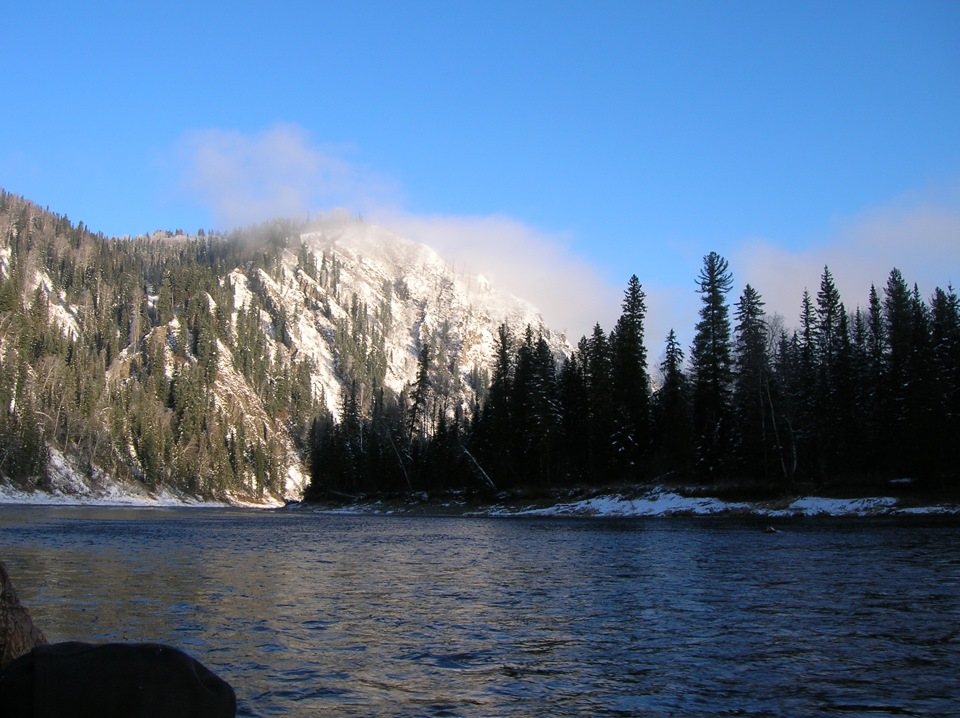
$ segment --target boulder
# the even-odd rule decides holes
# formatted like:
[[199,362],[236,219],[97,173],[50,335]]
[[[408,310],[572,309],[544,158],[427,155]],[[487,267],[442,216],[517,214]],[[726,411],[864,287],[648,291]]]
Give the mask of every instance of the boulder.
[[29,652],[35,647],[48,643],[41,630],[35,626],[26,608],[22,606],[15,588],[4,564],[0,561],[0,671],[15,659]]
[[0,705],[4,706],[3,716],[14,718],[235,718],[236,700],[231,686],[184,652],[166,645],[123,643],[93,644],[77,642],[66,642],[39,646],[11,663],[0,675]]
[[231,686],[189,655],[171,646],[149,643],[119,643],[97,644],[70,642],[49,644],[21,602],[5,567],[0,561],[0,717],[13,718],[235,718],[236,698]]

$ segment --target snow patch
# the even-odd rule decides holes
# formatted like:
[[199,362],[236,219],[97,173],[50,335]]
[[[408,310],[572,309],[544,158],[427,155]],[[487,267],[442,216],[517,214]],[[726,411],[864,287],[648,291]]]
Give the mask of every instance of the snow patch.
[[707,497],[686,497],[660,488],[656,488],[640,498],[630,499],[618,494],[612,496],[596,497],[577,502],[567,503],[545,508],[523,509],[513,514],[525,516],[559,516],[568,515],[610,517],[630,517],[684,515],[709,515],[746,509],[746,505],[727,503],[715,498]]
[[818,497],[803,497],[795,500],[785,509],[760,511],[761,514],[773,517],[782,516],[815,516],[819,515],[838,516],[857,516],[876,515],[905,512],[897,507],[897,499],[889,497],[881,497],[842,499]]
[[197,506],[222,507],[230,504],[224,502],[205,501],[164,488],[154,492],[133,484],[116,482],[96,472],[92,477],[80,472],[59,450],[51,449],[49,454],[46,490],[38,488],[30,490],[0,483],[0,504],[68,505],[121,506]]
[[773,518],[828,516],[838,517],[899,516],[938,514],[960,514],[960,505],[946,504],[921,507],[901,507],[897,499],[890,497],[849,498],[803,497],[795,499],[783,508],[771,508],[764,503],[728,502],[712,497],[688,497],[661,487],[656,487],[637,498],[627,498],[620,494],[596,497],[545,507],[516,508],[497,506],[487,511],[474,512],[473,515],[503,516],[572,516],[595,517],[640,517],[701,516],[727,514],[763,516]]

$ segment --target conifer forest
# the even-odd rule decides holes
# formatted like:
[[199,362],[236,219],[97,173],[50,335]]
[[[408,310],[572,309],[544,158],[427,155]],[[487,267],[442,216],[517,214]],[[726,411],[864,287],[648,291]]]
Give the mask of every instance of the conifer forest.
[[868,307],[848,312],[826,267],[815,298],[805,292],[800,301],[799,329],[790,332],[764,315],[762,295],[749,285],[733,300],[731,272],[724,257],[710,253],[697,279],[702,304],[689,360],[672,330],[665,339],[664,359],[654,370],[661,381],[651,386],[644,343],[645,296],[636,275],[627,282],[620,319],[608,333],[598,324],[565,361],[555,362],[542,339],[523,327],[501,327],[488,390],[469,416],[424,415],[422,398],[430,393],[428,352],[424,353],[412,404],[406,407],[375,402],[364,408],[347,398],[340,424],[327,417],[316,420],[312,432],[313,491],[335,490],[349,492],[410,488],[431,489],[485,483],[498,489],[571,484],[606,485],[672,478],[703,484],[732,480],[775,492],[793,490],[798,483],[863,491],[894,479],[910,478],[927,487],[957,490],[960,401],[960,305],[954,288],[936,289],[928,301],[893,268],[882,291],[871,287]]
[[[0,269],[0,474],[15,485],[42,487],[54,451],[72,458],[84,471],[198,496],[281,496],[288,466],[298,464],[309,479],[305,497],[317,499],[386,492],[464,490],[491,495],[523,488],[614,485],[673,480],[705,485],[736,481],[786,493],[799,484],[863,489],[901,478],[949,492],[960,488],[960,302],[952,285],[924,294],[893,268],[882,285],[870,287],[866,306],[846,306],[826,266],[816,291],[797,298],[797,317],[770,317],[760,287],[736,287],[726,258],[710,252],[694,280],[701,304],[691,346],[683,348],[672,330],[663,340],[663,360],[651,365],[645,346],[646,297],[639,278],[629,277],[614,327],[595,326],[565,357],[556,355],[541,332],[529,326],[498,326],[491,365],[460,387],[441,336],[420,344],[415,377],[399,392],[384,386],[383,323],[392,321],[389,310],[359,305],[338,326],[334,364],[340,395],[327,397],[313,379],[318,367],[288,342],[288,311],[258,290],[258,276],[278,276],[283,251],[299,252],[298,273],[308,276],[317,308],[338,298],[336,263],[300,246],[298,223],[279,221],[232,232],[161,233],[133,238],[108,238],[11,193],[0,191],[0,230],[4,247]],[[239,271],[249,279],[253,303],[239,308],[230,274]]]

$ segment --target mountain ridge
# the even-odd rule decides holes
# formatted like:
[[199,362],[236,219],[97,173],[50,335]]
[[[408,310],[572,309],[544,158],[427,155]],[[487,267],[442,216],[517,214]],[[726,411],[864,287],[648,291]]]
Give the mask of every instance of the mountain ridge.
[[[485,390],[499,325],[528,327],[546,339],[557,358],[571,351],[565,337],[550,330],[531,304],[496,289],[485,278],[457,273],[430,248],[376,226],[337,214],[306,225],[283,219],[225,234],[199,232],[195,237],[171,232],[111,239],[4,190],[0,195],[0,340],[0,360],[9,379],[0,390],[7,409],[0,431],[6,438],[0,472],[13,485],[43,489],[50,447],[55,449],[84,476],[126,482],[149,491],[179,491],[185,496],[270,501],[300,497],[310,472],[309,427],[321,413],[339,422],[352,391],[367,411],[387,394],[402,407],[417,380],[424,345],[431,347],[429,412],[434,419],[470,416]],[[54,391],[52,376],[64,381],[64,392]]]

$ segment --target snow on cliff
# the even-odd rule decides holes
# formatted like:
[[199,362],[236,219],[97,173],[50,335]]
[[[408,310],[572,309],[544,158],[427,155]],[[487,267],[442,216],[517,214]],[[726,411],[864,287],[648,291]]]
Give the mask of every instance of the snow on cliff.
[[[526,301],[492,287],[482,276],[457,273],[434,250],[375,225],[336,217],[316,223],[299,238],[315,258],[330,267],[336,262],[337,284],[334,296],[327,295],[325,308],[317,307],[310,297],[325,294],[316,281],[298,268],[297,246],[290,246],[284,256],[282,277],[271,276],[260,269],[258,283],[289,316],[292,352],[303,352],[313,359],[318,369],[314,385],[323,388],[329,410],[337,414],[341,384],[336,372],[335,322],[349,315],[354,304],[363,307],[384,334],[386,365],[385,386],[397,393],[415,382],[419,350],[425,341],[442,348],[447,363],[458,372],[467,401],[472,393],[467,377],[492,366],[497,328],[505,323],[519,341],[528,325],[536,335],[543,335],[557,357],[571,353],[566,337],[549,329],[539,312]],[[236,308],[248,305],[250,295],[249,280],[239,272],[233,274]]]

